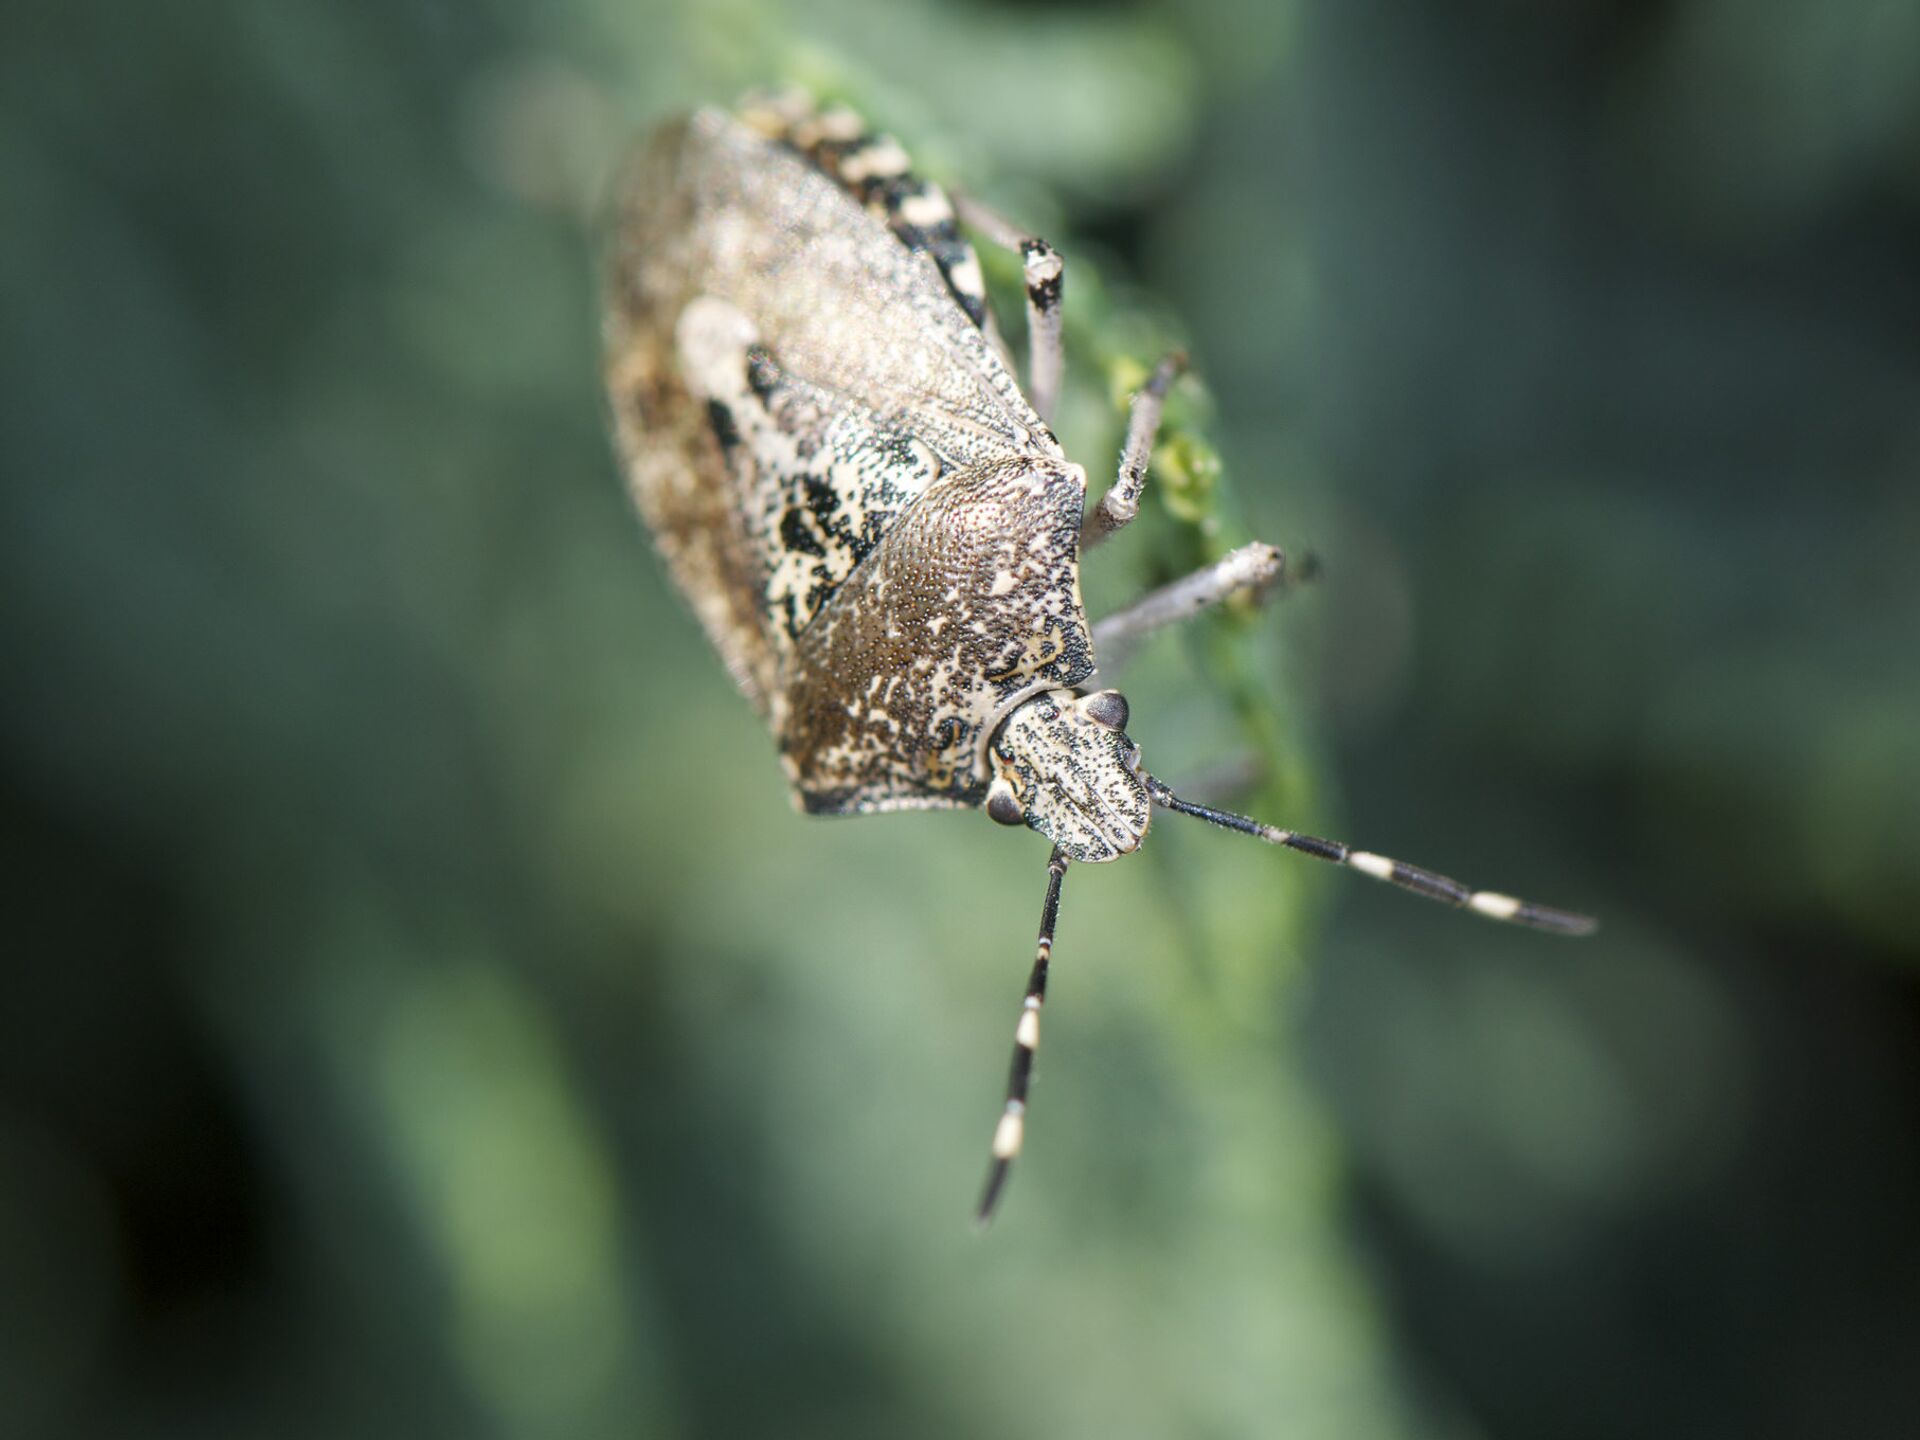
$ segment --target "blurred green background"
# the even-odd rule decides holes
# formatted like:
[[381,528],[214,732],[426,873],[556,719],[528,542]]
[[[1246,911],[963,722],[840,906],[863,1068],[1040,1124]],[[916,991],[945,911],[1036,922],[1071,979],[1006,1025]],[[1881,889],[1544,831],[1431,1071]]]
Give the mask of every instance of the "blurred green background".
[[[0,55],[1,858],[9,921],[0,1027],[0,1428],[8,1437],[681,1436],[1895,1437],[1920,1432],[1920,873],[1920,6],[1900,0],[999,4],[437,0],[93,3],[13,13]],[[1163,821],[1142,857],[1070,875],[1029,1153],[991,1237],[968,1230],[1042,888],[1045,843],[960,814],[809,823],[789,812],[769,745],[668,588],[624,499],[601,424],[590,214],[608,164],[637,128],[783,72],[857,88],[929,161],[1068,245],[1070,306],[1142,307],[1193,346],[1234,501],[1227,524],[1321,556],[1326,577],[1260,619],[1157,642],[1128,684],[1148,761],[1177,780],[1262,734],[1221,674],[1258,674],[1269,816],[1606,918],[1579,946],[1499,929],[1216,833]],[[1151,580],[1184,532],[1160,511],[1088,575],[1096,606]],[[1086,375],[1062,431],[1092,473],[1107,468],[1119,416]]]

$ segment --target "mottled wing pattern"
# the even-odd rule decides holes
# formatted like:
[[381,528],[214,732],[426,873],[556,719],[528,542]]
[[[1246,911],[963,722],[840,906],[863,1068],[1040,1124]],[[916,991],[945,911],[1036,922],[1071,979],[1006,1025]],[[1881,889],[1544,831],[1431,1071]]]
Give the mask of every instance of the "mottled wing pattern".
[[681,312],[677,347],[686,384],[705,409],[743,509],[738,518],[763,568],[763,607],[775,649],[784,654],[821,608],[875,548],[898,516],[940,473],[940,463],[927,446],[899,428],[881,423],[866,407],[790,374],[757,339],[751,321],[735,307],[712,296],[701,296]]

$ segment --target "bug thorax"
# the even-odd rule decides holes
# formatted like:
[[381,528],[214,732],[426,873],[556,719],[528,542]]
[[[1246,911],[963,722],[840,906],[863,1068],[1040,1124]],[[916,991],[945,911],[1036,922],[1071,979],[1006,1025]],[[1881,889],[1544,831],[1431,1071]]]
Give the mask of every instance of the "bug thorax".
[[985,804],[990,817],[1003,824],[1025,824],[1061,847],[1072,860],[1098,863],[1136,850],[1151,823],[1151,801],[1139,769],[1140,751],[1125,733],[1128,704],[1116,690],[1085,694],[1055,688],[1032,696],[1009,714],[992,739],[988,753],[993,775]]

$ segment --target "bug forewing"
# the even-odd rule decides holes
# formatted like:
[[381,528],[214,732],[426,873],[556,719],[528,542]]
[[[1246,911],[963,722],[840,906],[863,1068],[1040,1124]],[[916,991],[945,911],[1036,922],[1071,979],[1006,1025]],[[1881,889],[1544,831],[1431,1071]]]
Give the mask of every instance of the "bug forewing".
[[678,587],[737,683],[764,717],[778,683],[779,657],[765,628],[763,567],[746,529],[710,415],[690,394],[676,356],[676,325],[693,292],[701,266],[697,192],[688,183],[684,156],[702,146],[690,118],[667,124],[633,157],[619,181],[610,234],[604,317],[605,374],[613,432],[630,490]]

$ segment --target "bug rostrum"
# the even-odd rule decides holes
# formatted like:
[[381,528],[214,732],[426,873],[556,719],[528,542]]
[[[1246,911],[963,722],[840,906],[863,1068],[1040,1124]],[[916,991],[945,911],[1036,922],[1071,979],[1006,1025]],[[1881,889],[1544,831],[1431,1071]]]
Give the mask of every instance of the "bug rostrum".
[[[736,680],[770,727],[797,807],[817,815],[976,807],[1001,824],[1027,826],[1052,842],[1038,946],[1018,1020],[1013,1063],[978,1216],[990,1218],[1020,1147],[1063,880],[1070,864],[1113,861],[1141,845],[1156,809],[1197,818],[1491,917],[1569,935],[1591,931],[1591,919],[1463,885],[1433,872],[1180,798],[1144,768],[1118,691],[1091,688],[1097,653],[1112,659],[1149,632],[1279,578],[1283,557],[1273,546],[1248,545],[1091,626],[1080,601],[1079,557],[1136,516],[1164,400],[1185,361],[1169,356],[1134,397],[1116,479],[1089,511],[1085,471],[1067,458],[1049,426],[1063,367],[1059,311],[1065,265],[1046,242],[914,175],[900,146],[849,111],[786,95],[688,116],[659,130],[626,173],[617,195],[606,295],[606,376],[617,446],[637,502],[677,583]],[[1022,256],[1030,348],[1026,394],[1015,380],[963,227]]]

